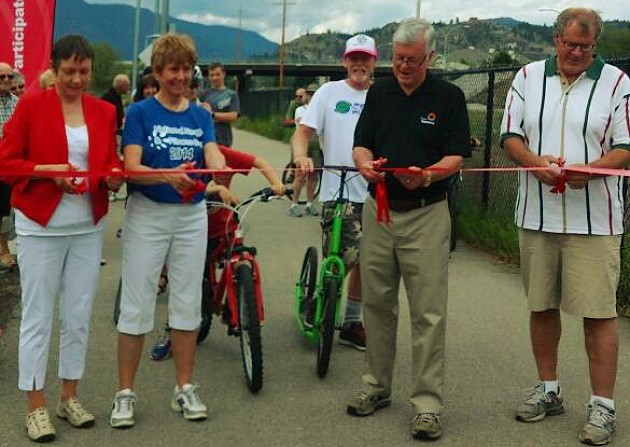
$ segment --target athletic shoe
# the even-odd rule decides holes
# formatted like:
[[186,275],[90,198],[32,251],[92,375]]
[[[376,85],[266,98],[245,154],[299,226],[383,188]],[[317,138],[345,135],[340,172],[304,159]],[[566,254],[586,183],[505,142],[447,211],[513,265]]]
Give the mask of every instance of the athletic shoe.
[[544,393],[544,384],[540,383],[537,386],[529,390],[523,402],[517,405],[515,418],[519,421],[524,422],[534,422],[541,421],[547,416],[559,415],[564,413],[563,400],[559,393],[552,392]]
[[314,205],[307,205],[305,208],[305,213],[307,216],[311,216],[316,217],[320,215],[319,211],[317,209]]
[[28,437],[33,441],[41,443],[45,442],[49,442],[55,439],[56,433],[54,426],[52,424],[47,408],[42,406],[27,414],[25,423]]
[[67,400],[59,402],[56,408],[56,414],[59,418],[67,420],[71,425],[77,428],[88,428],[93,426],[95,422],[95,417],[85,409],[76,397],[72,397]]
[[288,211],[288,215],[292,217],[302,217],[303,214],[298,205],[291,205],[291,206]]
[[361,321],[356,322],[344,323],[341,330],[339,334],[339,343],[343,345],[349,346],[361,351],[366,351],[366,336],[364,327]]
[[116,393],[113,404],[110,420],[110,425],[115,428],[127,428],[131,427],[135,424],[134,415],[134,405],[137,401],[137,396],[131,389],[124,389]]
[[422,440],[438,440],[442,435],[442,423],[439,414],[431,413],[418,413],[413,421],[411,433],[414,438]]
[[172,353],[171,348],[171,341],[170,328],[167,324],[164,329],[160,333],[151,353],[151,359],[155,361],[161,361],[170,358]]
[[389,395],[384,392],[361,390],[358,394],[347,402],[347,413],[354,416],[367,416],[372,414],[377,410],[390,405],[391,399]]
[[616,428],[618,418],[615,411],[610,409],[598,402],[588,404],[587,409],[586,422],[579,434],[579,440],[583,443],[596,446],[608,444],[612,438],[614,432]]
[[201,401],[198,394],[199,385],[185,384],[180,388],[176,385],[171,403],[171,407],[174,411],[181,412],[186,420],[202,420],[207,418],[207,408]]

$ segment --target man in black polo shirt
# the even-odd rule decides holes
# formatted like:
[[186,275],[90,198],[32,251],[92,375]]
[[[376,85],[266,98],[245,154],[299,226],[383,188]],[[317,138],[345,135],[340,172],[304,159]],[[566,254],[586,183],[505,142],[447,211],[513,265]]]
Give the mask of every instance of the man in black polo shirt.
[[[362,279],[365,324],[367,335],[367,373],[363,377],[363,386],[360,393],[348,401],[347,410],[351,415],[366,416],[389,404],[395,355],[399,284],[401,275],[404,281],[410,309],[412,344],[412,390],[410,399],[417,412],[410,432],[417,439],[438,439],[442,434],[441,414],[443,405],[444,356],[447,301],[450,220],[445,192],[448,177],[459,171],[464,157],[470,156],[468,115],[462,90],[447,82],[433,77],[427,71],[435,54],[435,33],[430,23],[421,19],[409,19],[402,22],[393,37],[393,77],[378,80],[368,92],[364,108],[356,128],[353,158],[362,175],[370,182],[370,194],[363,208]],[[380,181],[385,188],[391,211],[391,224],[377,222],[376,186]],[[387,159],[386,168],[408,168],[402,172],[382,172],[377,170],[374,161],[382,157]]]

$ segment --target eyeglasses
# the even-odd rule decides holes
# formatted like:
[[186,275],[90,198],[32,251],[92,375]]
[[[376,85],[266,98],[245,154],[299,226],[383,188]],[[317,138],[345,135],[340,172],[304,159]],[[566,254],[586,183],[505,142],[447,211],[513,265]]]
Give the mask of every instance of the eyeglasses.
[[0,80],[4,80],[8,79],[9,80],[13,80],[14,78],[14,74],[0,74]]
[[400,66],[406,63],[409,67],[417,67],[423,64],[429,55],[427,52],[422,58],[418,57],[406,57],[398,55],[392,55],[392,61],[394,65]]
[[584,53],[589,52],[593,50],[595,46],[595,43],[590,43],[580,44],[572,42],[567,42],[561,39],[560,40],[560,41],[565,49],[572,51],[579,49],[579,51]]

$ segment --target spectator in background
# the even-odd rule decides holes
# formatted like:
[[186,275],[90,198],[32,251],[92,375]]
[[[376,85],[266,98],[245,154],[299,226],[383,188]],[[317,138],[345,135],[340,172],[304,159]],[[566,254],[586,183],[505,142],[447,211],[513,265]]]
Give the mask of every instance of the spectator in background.
[[[314,169],[310,172],[300,169],[296,169],[294,173],[292,203],[288,211],[289,216],[294,217],[301,217],[303,214],[299,207],[299,200],[303,186],[306,182],[306,202],[304,213],[308,216],[319,216],[319,212],[313,203],[319,175],[316,169],[321,169],[323,156],[318,137],[317,132],[314,130],[306,135],[305,139],[308,143],[307,150],[307,157],[311,159]],[[317,84],[309,84],[306,89],[302,89],[304,93],[302,100],[302,104],[295,109],[294,116],[294,124],[298,126],[305,115],[311,99],[317,88]],[[296,131],[291,139],[291,145],[294,146],[299,127],[297,126]]]
[[122,97],[122,95],[126,95],[129,91],[130,83],[128,76],[124,74],[117,74],[113,80],[112,87],[100,98],[114,105],[116,108],[118,131],[120,132],[122,129],[124,118],[124,107]]
[[[11,188],[5,183],[0,182],[0,271],[5,272],[12,269],[16,263],[14,256],[11,253],[8,244],[9,236],[13,229],[13,220],[10,203]],[[13,114],[17,103],[18,97],[11,93],[11,89],[15,76],[11,66],[4,62],[0,62],[0,141],[3,137],[3,129],[5,124]]]
[[208,77],[210,82],[210,88],[204,91],[200,98],[213,117],[216,135],[217,144],[229,147],[233,145],[233,138],[231,124],[240,116],[240,104],[238,94],[233,90],[226,87],[225,82],[226,73],[222,63],[215,62],[209,65]]
[[46,89],[52,87],[55,83],[55,77],[54,72],[52,69],[48,69],[46,70],[40,74],[39,79],[39,85],[41,89]]
[[25,89],[25,79],[22,73],[16,70],[13,70],[14,77],[11,88],[11,93],[12,93],[19,98],[24,93]]
[[[65,36],[55,43],[52,50],[52,63],[56,76],[55,88],[34,92],[19,100],[14,114],[5,127],[5,137],[0,143],[0,162],[3,167],[2,174],[15,174],[4,179],[13,183],[12,199],[16,212],[17,245],[22,291],[22,301],[18,356],[19,373],[18,388],[26,392],[27,405],[26,426],[28,437],[37,443],[53,440],[56,434],[48,412],[44,390],[56,298],[59,294],[60,331],[58,374],[61,381],[61,396],[55,411],[57,416],[77,428],[92,427],[96,418],[84,408],[77,396],[78,384],[84,374],[92,305],[97,289],[105,220],[108,209],[107,190],[118,188],[122,182],[122,176],[79,179],[71,177],[70,170],[90,170],[97,173],[121,171],[115,143],[116,120],[114,107],[84,93],[90,80],[94,51],[82,36]],[[66,177],[37,176],[47,171],[69,171]]]
[[307,91],[303,88],[296,89],[294,98],[290,101],[283,121],[283,126],[288,127],[296,127],[295,118],[295,113],[296,109],[304,104],[306,99]]
[[140,81],[133,97],[133,102],[137,102],[152,96],[156,94],[159,90],[159,84],[156,78],[152,73],[148,73],[143,76]]
[[[516,223],[519,228],[521,271],[529,311],[530,339],[539,381],[516,407],[516,419],[523,422],[543,421],[546,417],[565,413],[558,373],[558,356],[562,325],[560,310],[582,319],[590,382],[590,397],[586,409],[586,420],[577,437],[585,444],[604,445],[611,440],[617,424],[614,391],[616,381],[619,340],[616,303],[616,294],[620,273],[620,247],[624,226],[624,197],[621,177],[568,171],[562,172],[558,165],[622,169],[630,163],[630,80],[621,70],[604,62],[595,52],[602,30],[602,19],[596,11],[583,8],[567,8],[557,16],[553,36],[556,53],[547,59],[528,64],[517,73],[507,97],[501,128],[502,143],[510,157],[521,166],[543,168],[537,171],[519,171]],[[564,175],[568,188],[559,190],[558,182]]]

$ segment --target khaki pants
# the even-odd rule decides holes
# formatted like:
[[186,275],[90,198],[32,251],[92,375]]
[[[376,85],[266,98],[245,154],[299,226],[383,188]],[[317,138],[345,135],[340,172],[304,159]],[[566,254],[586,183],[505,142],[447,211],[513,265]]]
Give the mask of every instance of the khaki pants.
[[368,198],[364,207],[363,218],[363,236],[361,258],[364,319],[367,335],[367,349],[366,356],[368,371],[363,378],[364,386],[368,389],[390,393],[395,359],[398,316],[398,295],[401,276],[406,289],[411,322],[412,352],[412,390],[410,400],[418,412],[441,413],[443,402],[444,374],[450,223],[447,202],[443,201],[426,207],[404,212],[392,212],[392,225],[379,224],[376,220],[376,205],[373,199]]

